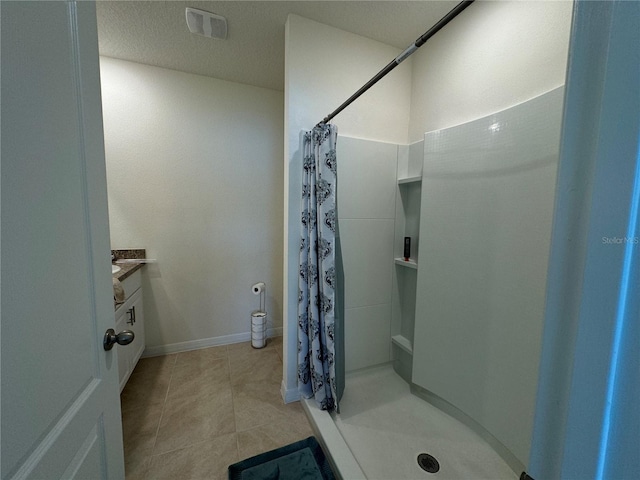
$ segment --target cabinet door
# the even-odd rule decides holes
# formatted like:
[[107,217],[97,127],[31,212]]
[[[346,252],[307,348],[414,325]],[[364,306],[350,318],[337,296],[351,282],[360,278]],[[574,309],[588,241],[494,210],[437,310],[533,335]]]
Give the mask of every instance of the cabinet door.
[[[117,354],[118,360],[119,384],[121,393],[131,373],[131,349],[132,345],[130,345],[125,348],[119,349]],[[125,303],[116,313],[116,332],[120,332],[127,329],[130,329],[130,325],[126,324],[129,317],[127,314],[127,306]]]
[[142,297],[142,290],[136,290],[116,312],[116,331],[129,330],[134,331],[134,339],[132,343],[125,348],[118,350],[118,364],[120,391],[123,390],[139,359],[143,352],[145,347],[144,316]]
[[138,289],[130,298],[131,303],[130,307],[134,321],[133,325],[128,325],[129,329],[134,331],[135,337],[131,345],[130,356],[131,366],[129,367],[133,370],[144,350],[145,346],[144,315],[142,296],[142,290]]

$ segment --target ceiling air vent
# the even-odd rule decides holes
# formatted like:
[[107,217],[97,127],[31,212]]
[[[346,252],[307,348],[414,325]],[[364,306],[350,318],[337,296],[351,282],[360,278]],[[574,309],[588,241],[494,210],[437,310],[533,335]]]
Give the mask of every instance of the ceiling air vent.
[[212,38],[226,39],[227,35],[227,22],[224,17],[208,12],[192,8],[186,8],[186,19],[187,25],[191,33],[197,34]]

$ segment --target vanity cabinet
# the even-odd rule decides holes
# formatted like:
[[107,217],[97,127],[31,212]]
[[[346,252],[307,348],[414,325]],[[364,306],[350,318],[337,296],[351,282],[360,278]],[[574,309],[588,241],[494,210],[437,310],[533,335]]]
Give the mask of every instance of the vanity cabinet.
[[116,320],[116,333],[125,330],[130,330],[134,332],[135,337],[131,344],[124,346],[118,346],[118,364],[120,391],[122,391],[142,354],[145,347],[144,313],[141,284],[141,271],[138,270],[121,282],[125,293],[125,302],[117,308],[115,312]]

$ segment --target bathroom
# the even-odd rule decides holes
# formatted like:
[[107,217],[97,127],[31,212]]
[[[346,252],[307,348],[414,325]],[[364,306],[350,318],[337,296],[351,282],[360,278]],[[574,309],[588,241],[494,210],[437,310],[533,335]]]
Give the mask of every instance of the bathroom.
[[[137,478],[227,478],[229,464],[270,449],[265,440],[315,433],[342,478],[428,478],[438,464],[423,453],[441,457],[440,478],[517,477],[523,465],[522,478],[637,478],[638,438],[640,265],[637,250],[640,227],[639,85],[640,2],[475,2],[425,46],[334,120],[339,130],[339,169],[358,195],[343,196],[346,284],[346,387],[339,416],[321,411],[309,400],[296,401],[296,315],[301,133],[308,130],[407,46],[396,34],[415,26],[411,41],[452,5],[424,2],[355,3],[347,2],[202,2],[233,19],[233,9],[247,9],[252,31],[275,11],[280,17],[272,32],[281,56],[230,53],[226,61],[185,31],[183,4],[175,2],[106,2],[111,7],[141,6],[116,14],[125,29],[111,37],[121,51],[99,56],[95,3],[69,2],[2,2],[2,478],[125,478],[125,456],[143,456]],[[530,165],[526,160],[544,151],[528,133],[531,118],[552,131],[559,107],[564,108],[548,261],[534,262],[549,240],[501,235],[523,206],[527,217],[539,203],[527,201],[539,183],[493,189],[497,200],[514,200],[496,211],[473,199],[474,190],[440,188],[439,182],[462,178],[436,169],[458,163],[432,161],[454,131],[462,147],[479,131],[493,142],[518,128],[528,151],[511,155],[515,166],[494,171],[509,178],[549,169],[552,156]],[[147,351],[131,376],[143,380],[132,397],[141,402],[136,415],[123,422],[118,383],[121,345],[133,337],[116,335],[109,249],[145,248],[148,261],[128,319],[133,325],[143,295]],[[469,329],[443,338],[441,334],[457,322],[424,322],[424,314],[448,302],[450,313],[476,307],[484,319],[494,295],[477,294],[533,258],[532,277],[546,282],[540,358],[526,359],[536,347],[518,350],[540,321],[540,283],[529,298],[519,281],[506,284],[506,314],[528,328]],[[490,251],[505,263],[477,253],[474,238],[455,231],[467,222],[445,222],[446,229],[426,228],[462,207],[480,210],[480,215],[460,217],[495,240]],[[249,314],[260,305],[251,285],[264,281],[270,340],[261,350],[250,347]],[[257,68],[256,79],[270,67],[281,76],[274,84],[253,85],[230,68],[232,57]],[[220,75],[181,72],[180,60],[203,47]],[[474,267],[460,287],[450,282],[468,260],[502,267],[486,282]],[[505,475],[486,474],[467,461],[472,453],[489,453],[507,469]],[[437,417],[416,451],[396,438]],[[178,63],[155,66],[122,52],[158,47],[161,57]],[[361,388],[360,379],[382,371],[398,389]],[[178,48],[162,13],[178,7],[174,23],[190,46]],[[357,441],[344,427],[372,414],[378,418],[363,429],[366,441]],[[499,392],[517,364],[530,368],[505,397]],[[430,412],[426,417],[400,407],[383,413],[399,396]],[[131,452],[123,441],[123,428],[134,432],[148,450]],[[399,292],[401,320],[415,301],[415,329],[396,323]],[[527,415],[499,405],[525,392]],[[487,407],[454,421],[447,398],[463,408]],[[469,377],[459,382],[460,366],[471,351],[484,362],[467,361]],[[419,230],[415,208],[405,208],[405,200],[416,200],[417,185],[421,185]],[[253,433],[255,452],[243,450],[240,437]],[[509,358],[482,344],[516,347]],[[400,239],[408,233],[413,239],[411,253],[403,255]],[[443,385],[458,388],[457,397],[437,397]],[[536,106],[536,115],[513,119],[509,114]],[[387,155],[382,170],[360,163]],[[423,356],[444,349],[456,362]],[[377,270],[388,272],[359,281],[356,275]],[[450,440],[462,427],[464,448]],[[478,183],[498,178],[475,170]],[[253,428],[255,420],[272,421],[269,429]],[[100,61],[103,65],[104,117],[101,104]],[[425,374],[447,383],[423,384]],[[380,196],[357,205],[372,190]],[[473,309],[455,321],[477,318]],[[202,440],[183,449],[176,442]],[[402,361],[402,352],[414,356],[412,364]],[[160,17],[148,16],[150,6],[160,10]],[[544,194],[547,215],[552,194]],[[367,405],[353,401],[364,394]],[[420,144],[424,155],[420,178]]]
[[[248,340],[248,314],[257,304],[248,287],[257,281],[266,282],[270,334],[284,337],[282,394],[286,401],[297,401],[295,320],[297,296],[297,192],[300,131],[308,129],[367,80],[369,75],[403,50],[293,14],[286,21],[284,36],[286,53],[283,88],[263,88],[105,57],[101,61],[112,248],[144,247],[157,263],[148,265],[143,276],[147,327],[147,357]],[[335,119],[340,136],[404,146],[422,140],[423,133],[453,126],[502,111],[564,85],[572,8],[571,2],[518,3],[482,2],[473,6],[388,77]],[[387,300],[353,307],[369,309],[346,326],[347,372],[392,362],[392,266],[378,243],[350,245],[352,252],[370,247],[368,258],[381,259],[360,275],[375,281],[370,291],[383,291]],[[394,216],[349,218],[340,227],[355,229],[351,237],[393,239]],[[351,175],[360,175],[345,157],[340,165]],[[344,267],[354,272],[360,267],[347,264],[355,257],[347,254]],[[389,272],[383,280],[376,270]]]
[[[289,17],[285,29],[286,49],[284,92],[198,76],[102,56],[101,73],[112,248],[146,247],[148,257],[158,260],[144,267],[143,284],[146,331],[146,357],[248,340],[249,312],[258,306],[248,287],[259,280],[267,284],[267,309],[272,334],[283,335],[282,315],[290,306],[285,299],[297,290],[297,223],[296,187],[300,173],[289,168],[298,152],[299,131],[311,126],[365,82],[367,76],[399,54],[399,49],[298,16]],[[570,2],[547,4],[490,3],[474,5],[389,76],[335,119],[340,136],[374,140],[393,148],[421,141],[424,132],[452,126],[499,111],[561,86],[564,82],[571,10]],[[392,287],[396,165],[377,162],[378,172],[364,171],[345,156],[339,166],[343,186],[349,185],[371,204],[359,209],[345,196],[340,218],[347,285],[346,368],[348,372],[391,362]],[[295,362],[285,360],[283,393],[287,401],[296,400]],[[288,330],[284,356],[295,359],[296,340]],[[283,237],[290,242],[287,248],[288,280],[283,282]],[[110,4],[98,5],[99,28],[105,29],[105,10]],[[506,27],[519,32],[517,41],[505,42]],[[483,95],[468,86],[468,77],[472,74]],[[283,207],[291,202],[290,215],[285,231]],[[360,186],[355,179],[365,177],[377,187]],[[195,37],[194,41],[216,44],[220,41]],[[391,199],[380,212],[381,195]],[[288,142],[283,146],[285,114]],[[356,239],[369,238],[365,249]],[[365,293],[353,289],[367,283]],[[125,48],[116,42],[110,49]]]
[[[147,333],[148,354],[158,354],[181,348],[237,341],[235,336],[247,333],[247,312],[258,306],[248,287],[257,281],[265,281],[270,325],[276,335],[282,334],[282,318],[289,307],[283,299],[283,261],[287,261],[289,277],[296,268],[288,254],[283,258],[283,235],[298,236],[283,223],[291,197],[283,195],[297,179],[289,177],[289,160],[298,148],[298,132],[314,124],[366,81],[368,75],[396,55],[399,49],[311,21],[308,34],[303,36],[297,18],[289,23],[287,45],[305,45],[289,52],[285,67],[288,80],[281,88],[261,88],[101,56],[101,73],[112,248],[144,247],[158,263],[145,266],[145,313],[155,324]],[[421,140],[424,132],[462,123],[511,106],[558,87],[564,82],[571,10],[570,2],[527,4],[499,2],[475,5],[369,93],[335,119],[340,135],[403,145]],[[320,37],[332,43],[330,71],[305,59],[303,54]],[[105,5],[98,4],[99,29],[102,25]],[[285,113],[288,120],[287,141],[283,147]],[[422,59],[428,56],[439,68],[428,67]],[[127,39],[110,48],[123,50]],[[518,38],[503,41],[518,30]],[[469,75],[475,76],[475,84],[469,87]]]

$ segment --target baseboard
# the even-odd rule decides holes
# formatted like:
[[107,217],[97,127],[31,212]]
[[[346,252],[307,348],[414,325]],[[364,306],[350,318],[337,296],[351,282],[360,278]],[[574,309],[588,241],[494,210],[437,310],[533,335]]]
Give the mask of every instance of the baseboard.
[[[150,347],[146,347],[142,356],[145,358],[200,349],[214,346],[218,346],[244,342],[251,341],[251,336],[250,331],[242,333],[189,341]],[[276,327],[267,329],[267,334],[268,338],[282,336],[283,332],[282,327]]]
[[291,403],[300,400],[300,394],[297,388],[287,389],[285,385],[284,380],[281,384],[281,395],[285,404]]

